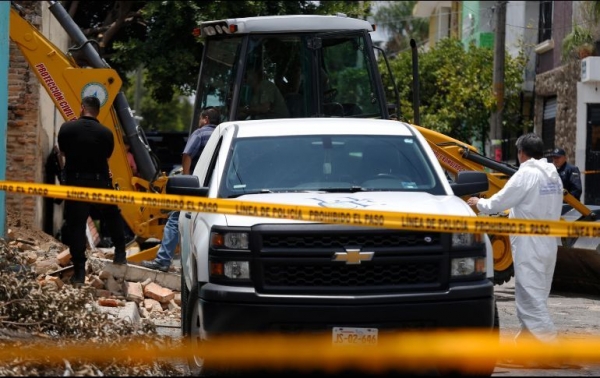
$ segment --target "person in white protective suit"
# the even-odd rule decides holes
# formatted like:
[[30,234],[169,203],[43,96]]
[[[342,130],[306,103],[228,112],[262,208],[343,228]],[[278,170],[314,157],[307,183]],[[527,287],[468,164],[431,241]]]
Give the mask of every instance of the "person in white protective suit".
[[[518,171],[509,179],[504,188],[488,199],[471,198],[466,202],[471,206],[476,206],[479,211],[488,214],[498,213],[510,209],[509,218],[545,220],[560,220],[563,196],[563,186],[559,175],[554,165],[543,158],[543,141],[537,135],[530,133],[520,137],[516,143],[520,165]],[[518,236],[510,235],[515,275],[515,299],[517,310],[517,315],[521,328],[515,339],[531,334],[541,342],[556,342],[557,332],[548,310],[547,303],[551,287],[557,255],[558,237],[528,236]]]

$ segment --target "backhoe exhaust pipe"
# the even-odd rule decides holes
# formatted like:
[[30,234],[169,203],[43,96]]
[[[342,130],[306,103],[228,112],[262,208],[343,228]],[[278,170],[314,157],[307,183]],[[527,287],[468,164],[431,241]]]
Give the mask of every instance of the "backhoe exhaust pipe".
[[413,84],[413,101],[414,123],[416,125],[420,125],[420,116],[419,112],[420,102],[419,83],[418,68],[418,51],[415,39],[411,39],[410,44],[412,52],[412,62]]

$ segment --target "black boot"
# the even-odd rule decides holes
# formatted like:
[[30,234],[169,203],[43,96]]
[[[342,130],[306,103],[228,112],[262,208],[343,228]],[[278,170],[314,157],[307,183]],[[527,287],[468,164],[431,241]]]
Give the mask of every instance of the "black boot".
[[115,264],[122,265],[126,265],[127,263],[126,254],[125,250],[119,250],[115,249],[115,254],[113,259],[113,263]]
[[85,281],[85,263],[75,263],[74,266],[74,273],[71,279],[71,283],[74,285],[78,285],[78,286],[82,285]]

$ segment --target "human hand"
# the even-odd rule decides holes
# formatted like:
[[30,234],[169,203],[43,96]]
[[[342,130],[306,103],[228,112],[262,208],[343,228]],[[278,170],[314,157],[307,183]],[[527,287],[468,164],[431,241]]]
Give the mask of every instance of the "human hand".
[[479,200],[479,198],[477,197],[471,197],[467,200],[467,204],[470,206],[476,206]]

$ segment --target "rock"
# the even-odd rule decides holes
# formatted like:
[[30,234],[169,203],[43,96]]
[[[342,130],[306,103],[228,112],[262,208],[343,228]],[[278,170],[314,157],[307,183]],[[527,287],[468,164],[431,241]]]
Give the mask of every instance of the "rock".
[[103,280],[105,280],[112,276],[113,275],[109,272],[104,270],[101,270],[98,274],[99,278]]
[[60,266],[64,267],[70,264],[71,258],[70,250],[67,248],[58,254],[56,258]]
[[144,289],[144,293],[145,297],[153,299],[161,303],[167,303],[174,298],[174,292],[171,290],[163,287],[155,283],[149,283]]
[[101,298],[110,298],[111,296],[111,292],[107,290],[103,289],[96,289],[95,294],[96,297]]
[[181,306],[181,292],[175,292],[174,299],[173,299],[175,304],[178,304],[176,305]]
[[136,302],[137,303],[141,302],[144,298],[144,293],[141,283],[124,281],[123,284],[123,291],[127,300]]
[[157,301],[156,300],[149,298],[145,298],[143,304],[144,302],[144,308],[149,312],[162,312],[163,310],[161,304]]
[[62,280],[60,278],[52,276],[46,276],[44,280],[44,281],[53,283],[58,287],[56,288],[60,289],[62,288],[64,284]]
[[115,294],[121,294],[121,287],[117,281],[111,276],[105,282],[105,288],[111,292]]
[[116,299],[110,298],[99,298],[97,302],[100,306],[111,307],[116,307],[125,306],[125,302]]
[[92,275],[87,278],[88,284],[96,289],[103,289],[105,285],[103,281],[101,279],[94,275]]
[[33,264],[37,261],[38,257],[37,253],[34,251],[26,251],[28,252],[24,252],[23,255],[25,257],[27,264]]
[[56,259],[49,259],[47,260],[39,260],[35,262],[34,266],[36,274],[46,274],[47,272],[60,269],[60,267],[57,262]]

